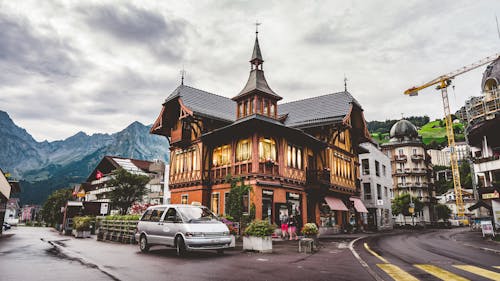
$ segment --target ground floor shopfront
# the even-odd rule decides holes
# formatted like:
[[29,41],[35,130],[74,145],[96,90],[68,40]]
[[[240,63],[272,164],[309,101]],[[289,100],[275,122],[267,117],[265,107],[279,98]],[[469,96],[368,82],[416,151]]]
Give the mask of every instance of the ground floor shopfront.
[[[308,192],[303,186],[283,185],[278,182],[271,182],[255,180],[245,182],[251,186],[251,191],[248,195],[244,195],[242,200],[245,213],[254,214],[256,219],[266,220],[279,226],[282,218],[292,216],[296,219],[298,230],[307,222],[314,222],[320,227],[320,233],[331,234],[338,233],[342,231],[363,230],[364,215],[368,212],[360,199],[349,194]],[[219,215],[226,215],[228,211],[228,206],[230,186],[227,182],[210,187],[198,186],[171,189],[171,204],[191,204],[196,201],[208,207],[215,213]]]

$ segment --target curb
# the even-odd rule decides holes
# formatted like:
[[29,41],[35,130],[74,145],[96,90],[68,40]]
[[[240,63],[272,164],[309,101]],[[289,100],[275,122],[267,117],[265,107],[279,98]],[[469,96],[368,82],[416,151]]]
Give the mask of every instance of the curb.
[[376,272],[372,270],[369,266],[359,255],[353,247],[354,243],[361,239],[366,238],[366,236],[361,236],[363,237],[359,237],[353,240],[349,243],[349,248],[352,253],[354,256],[358,261],[367,271],[376,281],[384,281],[384,279],[379,276]]
[[452,235],[450,235],[450,239],[455,242],[463,245],[469,247],[476,249],[482,250],[488,252],[492,252],[498,254],[500,254],[500,250],[493,249],[484,247],[479,247],[471,244],[465,243],[462,242],[457,240],[455,237],[458,233]]
[[98,265],[77,254],[74,252],[69,250],[55,242],[57,241],[55,239],[54,241],[48,240],[44,240],[42,237],[41,240],[47,242],[56,249],[57,252],[61,254],[61,256],[62,256],[68,259],[80,262],[82,265],[97,269],[98,270],[112,279],[116,281],[120,281],[120,279],[118,278],[113,274],[105,270],[105,269]]

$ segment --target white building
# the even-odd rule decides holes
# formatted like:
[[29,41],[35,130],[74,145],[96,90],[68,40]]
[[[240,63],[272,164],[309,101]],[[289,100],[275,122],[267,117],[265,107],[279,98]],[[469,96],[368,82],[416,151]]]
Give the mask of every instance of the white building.
[[[455,147],[455,149],[457,153],[457,160],[459,164],[468,159],[469,155],[469,149],[470,151],[469,145],[465,142],[456,142]],[[450,166],[450,157],[451,159],[450,152],[450,147],[446,147],[441,150],[444,153],[447,160],[448,165],[444,165],[446,166]]]
[[165,165],[164,178],[163,184],[164,182],[163,189],[164,190],[163,193],[164,195],[163,200],[164,204],[170,204],[171,194],[169,188],[169,173],[170,165],[166,164],[168,165]]
[[429,149],[427,151],[431,158],[431,161],[432,165],[437,166],[445,166],[449,167],[450,165],[450,160],[449,149],[447,154],[445,151],[436,149]]
[[361,166],[361,198],[368,210],[364,221],[368,229],[379,230],[392,229],[393,224],[391,208],[391,201],[393,194],[393,187],[391,163],[389,158],[385,154],[380,151],[379,147],[371,143],[364,143],[359,145],[370,152],[359,154]]
[[[446,193],[435,197],[438,199],[438,203],[446,205],[452,211],[450,219],[458,219],[457,213],[458,214],[456,205],[454,189],[449,189]],[[465,216],[477,216],[477,210],[473,211],[469,211],[468,207],[469,208],[473,206],[477,202],[474,198],[473,189],[462,189],[462,199],[464,204],[465,212]]]

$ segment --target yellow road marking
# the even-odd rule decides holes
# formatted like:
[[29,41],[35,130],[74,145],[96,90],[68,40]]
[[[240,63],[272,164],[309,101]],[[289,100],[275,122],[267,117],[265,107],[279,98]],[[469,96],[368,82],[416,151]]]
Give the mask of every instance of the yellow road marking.
[[388,263],[388,261],[372,250],[370,248],[367,243],[364,243],[364,245],[365,249],[369,252],[374,256],[378,258],[385,263]]
[[479,267],[468,265],[453,265],[453,266],[462,270],[470,272],[477,275],[481,276],[485,278],[488,278],[492,280],[500,280],[500,273],[498,273],[488,270]]
[[427,264],[416,264],[414,266],[438,278],[444,280],[449,281],[447,280],[454,281],[469,281],[469,279],[464,278],[446,270],[440,268],[436,266]]
[[414,277],[397,266],[396,265],[385,263],[387,264],[377,264],[377,266],[387,273],[390,276],[395,280],[398,281],[420,281]]
[[494,268],[499,269],[500,269],[500,266],[493,266]]

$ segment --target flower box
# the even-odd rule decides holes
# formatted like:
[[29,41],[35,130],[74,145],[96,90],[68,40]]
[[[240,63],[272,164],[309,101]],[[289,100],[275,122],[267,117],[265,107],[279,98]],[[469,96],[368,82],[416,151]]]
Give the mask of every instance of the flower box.
[[270,236],[263,237],[249,236],[243,236],[243,250],[256,251],[263,253],[272,253],[272,240]]
[[91,236],[91,234],[90,230],[88,230],[82,231],[74,229],[73,228],[72,233],[75,238],[90,238]]

